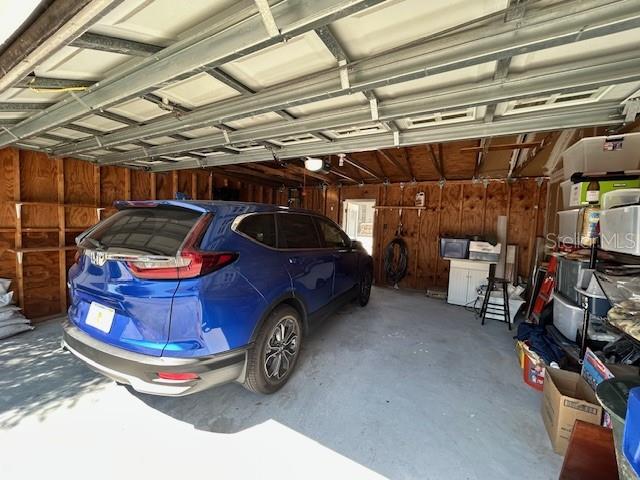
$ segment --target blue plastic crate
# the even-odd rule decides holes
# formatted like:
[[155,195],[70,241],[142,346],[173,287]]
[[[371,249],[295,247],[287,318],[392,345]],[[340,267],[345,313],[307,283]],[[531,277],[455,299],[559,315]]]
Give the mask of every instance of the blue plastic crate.
[[636,474],[640,476],[640,386],[630,390],[628,399],[623,441],[623,451],[626,458]]

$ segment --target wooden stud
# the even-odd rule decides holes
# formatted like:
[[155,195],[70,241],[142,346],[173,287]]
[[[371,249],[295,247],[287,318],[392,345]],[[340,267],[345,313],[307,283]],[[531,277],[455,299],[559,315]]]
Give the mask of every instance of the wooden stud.
[[59,293],[60,311],[65,312],[67,308],[66,267],[66,253],[65,249],[66,245],[65,216],[65,208],[64,203],[65,199],[64,186],[64,160],[60,158],[54,160],[56,164],[57,186],[57,198],[59,204],[57,208],[58,222],[58,240],[60,249],[58,252],[59,274]]
[[194,171],[191,174],[191,198],[195,200],[198,199],[198,193],[197,184],[198,178],[197,180],[197,175]]
[[156,174],[155,172],[151,172],[150,177],[150,200],[156,200],[157,198]]
[[178,171],[171,171],[170,174],[171,188],[172,194],[172,198],[175,199],[178,191]]
[[124,169],[124,190],[125,200],[130,200],[131,198],[131,170],[129,169]]

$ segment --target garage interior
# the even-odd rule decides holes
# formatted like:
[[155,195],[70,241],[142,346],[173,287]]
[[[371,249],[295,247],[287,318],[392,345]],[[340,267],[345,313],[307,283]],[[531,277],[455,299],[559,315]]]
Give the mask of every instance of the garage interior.
[[[569,262],[581,262],[610,280],[611,265],[628,267],[624,278],[633,285],[640,253],[608,245],[601,223],[599,243],[578,224],[595,209],[604,217],[604,190],[640,189],[640,0],[478,0],[473,2],[402,0],[193,0],[37,0],[1,4],[0,59],[0,280],[0,334],[4,311],[21,312],[25,332],[0,341],[0,421],[1,471],[77,477],[103,459],[105,450],[127,458],[127,474],[178,474],[215,464],[219,476],[276,478],[284,467],[273,460],[288,450],[286,468],[310,478],[608,478],[637,478],[637,465],[621,451],[623,424],[593,390],[591,367],[608,373],[601,380],[638,381],[640,333],[592,311],[586,284],[565,313],[581,323],[568,336],[559,326],[559,291]],[[163,398],[133,393],[97,375],[59,349],[60,322],[68,308],[67,271],[75,261],[77,236],[116,212],[115,200],[236,200],[312,210],[332,219],[374,256],[374,286],[369,307],[347,306],[310,336],[293,379],[277,394],[262,398],[233,384],[181,398]],[[589,418],[575,413],[568,427],[546,416],[555,394],[596,412]],[[488,277],[505,277],[510,287],[500,306],[483,306]],[[80,458],[67,465],[70,441],[91,438],[87,445],[76,445]],[[190,455],[189,465],[156,463],[179,452]],[[122,476],[122,463],[103,467],[97,478]],[[538,349],[541,336],[555,345],[552,360]],[[595,273],[611,309],[636,296],[613,300]],[[631,225],[640,194],[622,222]],[[626,342],[625,356],[604,344]],[[594,183],[600,194],[593,203],[588,197]],[[389,246],[398,237],[405,254]],[[601,330],[590,337],[589,320]]]

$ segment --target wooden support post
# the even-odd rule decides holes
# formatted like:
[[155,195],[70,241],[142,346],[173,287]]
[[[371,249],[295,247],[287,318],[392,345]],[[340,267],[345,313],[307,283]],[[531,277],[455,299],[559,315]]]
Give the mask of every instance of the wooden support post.
[[66,312],[67,307],[66,270],[66,231],[64,179],[64,161],[61,157],[54,160],[56,164],[57,188],[57,198],[58,204],[57,208],[58,224],[58,240],[60,248],[58,252],[59,270],[59,291],[60,313]]
[[156,188],[157,190],[156,179],[156,174],[155,172],[151,172],[150,177],[150,200],[155,200],[157,197],[157,193]]
[[101,206],[101,167],[97,165],[94,165],[94,203],[97,207]]
[[208,197],[206,197],[210,200],[213,200],[213,173],[211,172],[209,172],[208,179]]
[[15,257],[16,279],[16,287],[18,299],[18,305],[24,309],[24,287],[23,264],[23,254],[19,251],[22,247],[22,213],[20,201],[21,199],[21,193],[20,170],[21,166],[20,157],[20,152],[16,149],[12,149],[13,165],[13,177],[15,208],[16,221],[15,225],[14,242],[14,248],[16,251]]
[[124,183],[124,190],[125,200],[130,200],[131,198],[131,170],[127,168],[128,169],[124,169],[125,174]]
[[174,171],[170,172],[171,189],[172,195],[171,193],[172,199],[175,199],[178,191],[178,171]]
[[198,199],[197,179],[197,175],[194,171],[191,174],[191,198],[195,200]]

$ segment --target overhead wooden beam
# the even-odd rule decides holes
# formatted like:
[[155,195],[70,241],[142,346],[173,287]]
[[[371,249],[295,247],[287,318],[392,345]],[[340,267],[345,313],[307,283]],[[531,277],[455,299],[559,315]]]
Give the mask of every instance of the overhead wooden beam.
[[345,163],[347,163],[362,171],[371,177],[379,181],[383,180],[375,173],[371,170],[364,166],[360,163],[354,160],[348,156],[345,156],[344,159]]
[[336,182],[332,178],[327,175],[316,172],[313,172],[291,162],[287,164],[287,168],[293,172],[299,175],[311,177],[321,181],[328,184],[332,184]]
[[491,137],[485,137],[480,140],[479,144],[479,148],[481,148],[481,150],[477,152],[476,165],[475,163],[473,178],[478,178],[481,169],[483,164],[487,157],[489,146],[490,148]]
[[512,173],[512,176],[519,176],[525,168],[533,162],[537,157],[549,144],[553,143],[553,137],[559,132],[550,132],[543,138],[541,142],[537,142],[541,145],[539,147],[535,147],[529,151],[527,157],[521,164],[516,167]]
[[410,174],[411,174],[412,180],[415,180],[415,173],[412,166],[410,159],[410,156],[408,147],[405,147],[401,149],[402,154],[403,152],[403,157]]
[[297,184],[301,184],[303,179],[295,175],[288,169],[283,167],[277,167],[272,165],[265,162],[260,163],[251,163],[243,164],[242,166],[248,169],[254,170],[269,176],[272,178],[276,178],[280,179]]
[[276,178],[282,182],[289,186],[298,186],[300,182],[289,178],[281,177],[274,177],[273,174],[264,173],[247,167],[243,165],[225,165],[225,170],[243,175],[254,177],[257,179],[265,180],[269,182],[274,182]]
[[445,159],[443,145],[442,143],[438,143],[438,155],[440,167],[441,174],[443,179],[447,179],[446,178]]
[[430,156],[433,165],[441,179],[445,178],[443,170],[439,159],[436,153],[432,144],[427,144],[426,147]]
[[350,178],[354,178],[357,183],[363,184],[365,180],[360,170],[345,159],[344,165],[340,166],[339,163],[336,165],[331,162],[331,156],[329,156],[328,162],[331,166],[332,170],[336,170],[339,172],[349,176]]
[[334,168],[332,168],[330,172],[331,173],[346,180],[350,181],[354,183],[362,183],[357,180],[353,178]]
[[[508,150],[512,150],[532,148],[540,147],[542,142],[526,142],[522,143],[499,144],[491,145],[488,149],[489,151]],[[484,147],[479,146],[477,147],[465,147],[460,149],[460,153],[471,152],[478,152],[483,151]]]
[[284,184],[281,182],[266,180],[232,171],[227,168],[223,167],[211,167],[213,171],[218,173],[229,178],[243,182],[266,185],[274,188],[278,188]]
[[391,163],[397,168],[410,180],[413,178],[410,171],[408,170],[406,166],[392,155],[387,153],[383,150],[377,150],[384,159]]

